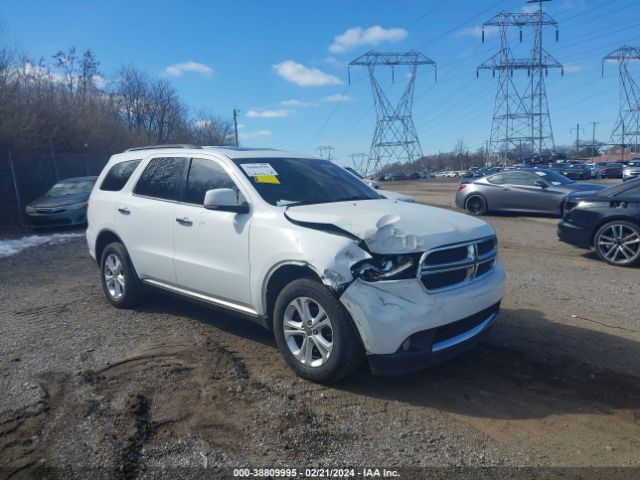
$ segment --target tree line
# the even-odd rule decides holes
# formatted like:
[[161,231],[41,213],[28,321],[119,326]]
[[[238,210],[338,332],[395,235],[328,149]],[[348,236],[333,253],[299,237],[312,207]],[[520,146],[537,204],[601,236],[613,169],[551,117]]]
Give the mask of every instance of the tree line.
[[37,152],[69,152],[114,153],[130,147],[162,143],[191,143],[205,145],[230,145],[235,141],[231,122],[207,110],[193,111],[181,100],[176,90],[167,79],[153,77],[131,65],[121,67],[112,78],[106,79],[99,70],[100,63],[91,50],[80,52],[73,48],[57,52],[48,60],[35,61],[11,48],[0,46],[0,149]]

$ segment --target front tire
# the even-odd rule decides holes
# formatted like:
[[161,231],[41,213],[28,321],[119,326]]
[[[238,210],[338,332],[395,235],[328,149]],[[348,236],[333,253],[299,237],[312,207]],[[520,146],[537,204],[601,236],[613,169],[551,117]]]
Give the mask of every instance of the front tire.
[[118,242],[114,242],[107,245],[103,251],[100,264],[101,270],[101,281],[104,293],[107,298],[112,305],[117,308],[131,308],[140,300],[140,289],[139,280],[124,245]]
[[487,203],[483,196],[477,195],[470,195],[465,202],[465,208],[467,212],[471,215],[478,216],[483,215],[487,213]]
[[291,282],[282,290],[277,299],[273,314],[274,337],[279,350],[290,368],[300,377],[319,383],[332,383],[354,372],[362,362],[363,353],[357,333],[344,308],[332,293],[320,282],[310,279],[299,279]]
[[640,226],[630,222],[622,220],[616,220],[608,223],[602,226],[596,233],[594,237],[594,247],[600,259],[612,265],[619,266],[632,266],[640,263]]

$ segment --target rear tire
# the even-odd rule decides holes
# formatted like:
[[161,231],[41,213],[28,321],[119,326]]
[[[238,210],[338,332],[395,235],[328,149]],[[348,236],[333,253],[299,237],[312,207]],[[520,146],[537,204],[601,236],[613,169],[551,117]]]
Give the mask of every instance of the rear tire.
[[359,366],[364,358],[357,332],[344,308],[333,294],[320,282],[310,279],[299,279],[291,282],[282,290],[277,298],[273,314],[274,335],[278,348],[288,365],[298,376],[314,382],[323,383],[335,382],[354,372]]
[[101,281],[104,293],[107,298],[112,305],[117,308],[130,308],[137,304],[140,299],[141,293],[140,282],[124,245],[118,242],[114,242],[107,245],[104,249],[102,254],[100,263],[101,271]]
[[640,263],[640,226],[631,222],[620,220],[616,220],[603,225],[596,233],[594,237],[594,247],[600,259],[612,265],[619,266],[632,266]]
[[487,204],[486,200],[481,195],[473,194],[466,199],[465,204],[465,208],[467,212],[471,215],[478,216],[483,215],[487,213]]

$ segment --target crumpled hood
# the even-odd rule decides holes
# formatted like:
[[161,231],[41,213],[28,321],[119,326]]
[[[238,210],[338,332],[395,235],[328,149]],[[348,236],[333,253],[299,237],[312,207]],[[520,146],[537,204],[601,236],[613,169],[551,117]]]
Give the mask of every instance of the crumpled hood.
[[428,206],[382,199],[374,200],[311,205],[293,206],[286,210],[285,215],[289,220],[314,224],[335,226],[363,240],[371,252],[381,254],[396,254],[420,252],[444,245],[477,239],[495,234],[494,229],[485,222],[468,215]]

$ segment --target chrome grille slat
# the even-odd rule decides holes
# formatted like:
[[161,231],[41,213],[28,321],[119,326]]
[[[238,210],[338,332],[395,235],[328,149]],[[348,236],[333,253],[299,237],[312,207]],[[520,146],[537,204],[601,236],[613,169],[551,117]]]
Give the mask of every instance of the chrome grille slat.
[[[494,270],[497,253],[497,238],[493,236],[468,242],[440,247],[425,252],[421,257],[418,272],[418,278],[425,289],[431,293],[439,292],[461,287],[489,274]],[[452,257],[459,258],[462,248],[467,248],[467,256],[464,260],[448,261],[440,261]],[[461,270],[466,272],[463,278]]]

